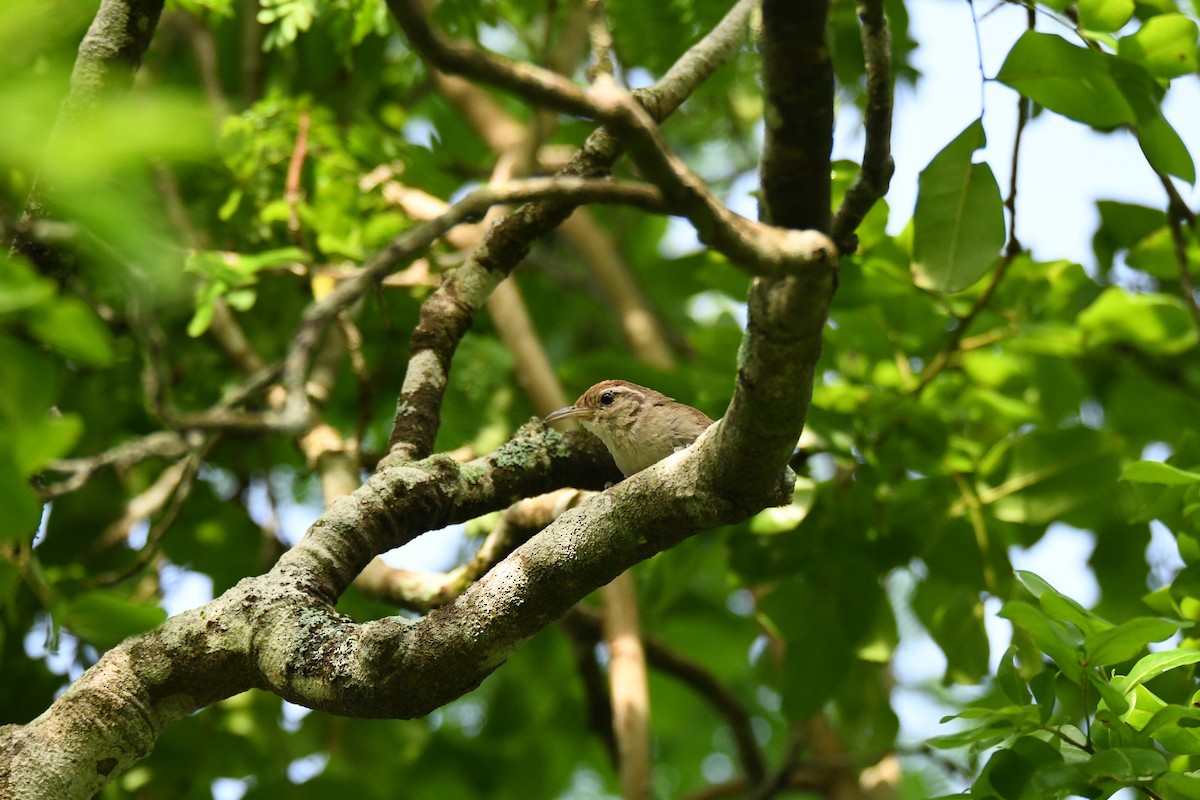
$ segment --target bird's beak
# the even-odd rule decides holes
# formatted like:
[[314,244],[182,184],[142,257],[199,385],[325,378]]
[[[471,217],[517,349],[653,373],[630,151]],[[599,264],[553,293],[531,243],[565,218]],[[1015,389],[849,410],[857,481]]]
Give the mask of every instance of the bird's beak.
[[591,409],[574,405],[571,405],[555,410],[545,417],[545,423],[552,423],[564,420],[573,420],[580,417],[586,417],[591,415]]

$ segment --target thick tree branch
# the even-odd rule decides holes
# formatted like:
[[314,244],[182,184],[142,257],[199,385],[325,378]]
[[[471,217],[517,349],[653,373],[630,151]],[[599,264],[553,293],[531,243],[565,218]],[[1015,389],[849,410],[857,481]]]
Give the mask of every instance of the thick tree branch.
[[[777,193],[788,187],[799,190],[798,180],[810,181],[819,205],[807,198],[782,208],[783,216],[775,220],[787,227],[809,227],[817,230],[786,230],[737,217],[711,198],[711,193],[660,143],[653,117],[610,81],[601,80],[583,99],[583,113],[606,121],[630,147],[641,171],[661,188],[671,205],[681,206],[698,230],[740,267],[761,277],[752,286],[749,303],[750,318],[734,395],[727,416],[700,438],[718,440],[703,452],[711,454],[705,479],[735,487],[728,497],[754,498],[748,508],[780,501],[778,481],[802,429],[811,397],[813,375],[821,346],[821,335],[836,283],[837,248],[822,232],[829,228],[829,155],[832,139],[832,69],[824,42],[826,7],[824,0],[810,0],[799,7],[770,0],[771,20],[764,6],[764,77],[772,110],[768,117],[768,145],[761,172]],[[446,46],[421,17],[413,43],[442,68],[469,70],[474,77],[522,92],[565,111],[578,111],[580,99],[543,75],[526,82],[513,80],[503,61],[464,45]],[[440,381],[435,398],[439,398],[449,362],[428,373]],[[799,55],[789,34],[813,45]],[[792,72],[804,68],[813,73],[802,81]],[[397,16],[407,29],[412,9]],[[391,0],[390,8],[410,5],[410,0]],[[800,100],[823,105],[802,110]],[[495,66],[497,78],[479,64]],[[430,443],[436,424],[425,433]],[[396,445],[398,428],[393,430],[392,444]]]
[[[417,716],[446,701],[437,698],[467,689],[448,674],[436,675],[446,660],[479,659],[462,675],[472,687],[525,637],[503,646],[499,630],[472,645],[467,627],[491,625],[491,615],[477,600],[444,617],[418,625],[396,617],[356,626],[332,611],[332,604],[372,555],[412,539],[421,532],[504,507],[519,498],[564,485],[597,485],[605,479],[607,455],[599,444],[577,433],[564,437],[534,422],[489,457],[462,466],[444,457],[380,471],[354,493],[332,504],[299,544],[283,556],[269,574],[247,579],[203,607],[173,617],[152,632],[127,640],[108,652],[39,717],[25,725],[0,727],[0,797],[86,799],[152,749],[163,728],[196,709],[252,687],[269,688],[308,706],[363,716]],[[566,537],[535,562],[555,554],[554,567],[572,574],[568,583],[583,587],[595,579],[560,559],[570,540]],[[517,586],[496,595],[507,614],[522,605]],[[519,613],[521,631],[543,616],[536,604]],[[374,665],[386,664],[399,673],[390,677],[375,673]],[[383,689],[382,705],[370,698],[376,687]],[[80,753],[94,762],[80,770]],[[431,679],[428,694],[419,685]]]
[[788,228],[830,231],[831,196],[829,161],[832,148],[834,99],[834,75],[828,47],[825,38],[829,0],[763,0],[760,48],[762,53],[766,135],[760,168],[762,221]]

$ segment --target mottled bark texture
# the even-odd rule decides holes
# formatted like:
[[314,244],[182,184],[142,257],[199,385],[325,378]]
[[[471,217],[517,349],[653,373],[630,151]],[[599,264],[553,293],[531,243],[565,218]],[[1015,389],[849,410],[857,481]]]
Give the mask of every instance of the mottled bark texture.
[[830,163],[834,118],[834,78],[832,62],[825,38],[829,0],[763,0],[760,42],[763,64],[765,142],[760,167],[761,193],[760,218],[765,222],[782,227],[830,231]]
[[[517,500],[565,486],[598,488],[619,477],[599,442],[585,435],[562,436],[535,422],[523,427],[497,453],[462,465],[443,455],[412,461],[431,450],[453,350],[492,288],[522,260],[535,239],[557,226],[578,202],[559,198],[526,204],[496,224],[466,264],[449,277],[423,308],[399,402],[391,458],[364,486],[334,503],[268,574],[246,579],[214,601],[112,649],[41,716],[25,725],[0,728],[0,798],[87,798],[151,750],[160,731],[186,713],[248,688],[263,688],[307,707],[353,716],[416,717],[427,713],[472,689],[531,636],[630,566],[703,530],[739,521],[767,506],[790,501],[794,476],[785,466],[805,422],[823,330],[837,278],[837,249],[828,237],[833,86],[825,33],[826,0],[764,0],[762,45],[767,113],[766,151],[762,165],[764,220],[758,223],[730,214],[665,146],[655,127],[719,64],[740,48],[752,0],[742,0],[718,28],[637,101],[619,92],[587,91],[531,65],[516,64],[441,38],[410,0],[387,0],[418,49],[441,68],[474,76],[559,110],[571,111],[613,125],[596,131],[565,172],[584,177],[603,175],[626,145],[642,171],[730,260],[754,277],[730,409],[696,443],[571,509],[506,557],[449,604],[413,621],[397,616],[357,624],[333,611],[338,598],[372,558],[427,531],[506,507]],[[397,244],[363,266],[362,275],[309,309],[281,370],[286,385],[298,385],[323,325],[342,303],[412,251]]]

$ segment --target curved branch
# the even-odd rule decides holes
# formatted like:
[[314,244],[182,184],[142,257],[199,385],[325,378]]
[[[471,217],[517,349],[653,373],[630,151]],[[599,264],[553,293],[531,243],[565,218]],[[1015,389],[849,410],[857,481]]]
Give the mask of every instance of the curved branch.
[[575,507],[591,496],[591,492],[574,489],[562,489],[522,500],[508,508],[469,561],[445,573],[430,573],[390,567],[376,558],[355,581],[356,586],[370,597],[397,606],[423,611],[448,604],[519,546],[548,525],[566,510]]
[[582,117],[591,116],[591,107],[583,91],[577,84],[553,71],[483,50],[470,43],[451,41],[433,28],[419,0],[387,0],[387,5],[415,49],[434,66],[449,73],[464,75],[502,88],[526,98],[536,105],[553,108]]
[[[495,225],[466,263],[449,276],[421,307],[420,319],[410,341],[410,361],[400,393],[385,463],[422,457],[431,452],[440,421],[441,398],[447,382],[452,354],[491,290],[525,258],[533,242],[558,227],[578,205],[570,200],[546,201],[525,204]],[[740,49],[755,0],[740,0],[723,20],[706,36],[676,61],[663,77],[652,86],[634,93],[655,121],[673,113],[688,95]],[[621,143],[603,126],[592,133],[574,158],[561,170],[560,175],[596,176],[605,174],[622,152]]]
[[875,203],[886,195],[894,169],[890,146],[892,125],[893,95],[891,68],[891,42],[882,0],[859,0],[857,9],[860,22],[866,71],[867,97],[864,121],[866,140],[860,172],[847,191],[833,219],[830,233],[842,253],[853,252],[857,245],[852,234]]
[[[171,459],[180,457],[189,450],[187,437],[172,431],[159,431],[125,443],[99,454],[87,457],[63,459],[50,463],[39,477],[40,481],[34,488],[42,500],[50,500],[80,489],[97,472],[106,468],[124,470],[143,460],[153,457]],[[46,477],[53,474],[67,474],[66,478],[54,483],[46,483]]]

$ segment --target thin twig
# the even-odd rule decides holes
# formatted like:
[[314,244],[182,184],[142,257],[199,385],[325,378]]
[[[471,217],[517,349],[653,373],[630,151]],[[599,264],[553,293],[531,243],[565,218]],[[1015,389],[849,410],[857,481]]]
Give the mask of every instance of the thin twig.
[[1192,276],[1188,256],[1188,238],[1184,231],[1184,224],[1190,229],[1196,228],[1196,216],[1183,200],[1169,178],[1161,173],[1156,173],[1168,194],[1168,223],[1171,231],[1178,270],[1181,293],[1197,327],[1200,328],[1200,305],[1197,300],[1195,283]]
[[[422,305],[419,322],[411,337],[409,362],[397,402],[397,410],[383,463],[423,457],[430,453],[440,424],[441,403],[447,383],[452,355],[490,291],[526,257],[534,241],[555,229],[578,206],[569,200],[534,202],[514,211],[494,226],[465,264],[448,277]],[[741,48],[755,0],[740,0],[720,23],[677,61],[656,84],[634,93],[658,121],[674,112],[690,94]],[[560,175],[597,176],[606,174],[622,152],[621,143],[604,127],[594,130],[574,157],[560,170]]]
[[171,502],[163,514],[152,526],[148,533],[146,542],[129,563],[104,573],[93,576],[81,582],[81,589],[87,590],[116,584],[136,574],[153,561],[157,557],[162,540],[170,526],[174,522],[190,494],[201,466],[207,454],[218,437],[210,437],[202,446],[194,451],[186,458],[184,470],[174,491]]
[[299,205],[303,197],[301,182],[303,165],[307,155],[311,116],[309,110],[302,110],[297,121],[297,132],[292,154],[289,161],[285,184],[285,200],[288,210],[287,228],[290,237],[295,245],[303,250],[307,250],[305,239],[299,216]]
[[[643,634],[642,640],[649,665],[681,681],[712,705],[725,720],[733,733],[743,771],[753,786],[759,784],[766,775],[766,768],[762,753],[755,738],[749,713],[739,697],[700,664],[684,656],[656,638]],[[584,606],[578,605],[563,619],[568,625],[579,630],[587,630],[597,641],[601,632],[601,620],[598,614]]]
[[851,236],[877,201],[886,195],[894,169],[890,146],[892,125],[893,93],[891,66],[891,40],[882,0],[858,0],[858,10],[865,63],[867,95],[864,119],[866,138],[861,169],[844,196],[831,224],[831,236],[844,254],[857,248]]
[[587,78],[593,82],[600,74],[613,75],[614,66],[611,54],[613,43],[611,31],[609,27],[606,8],[604,0],[587,0],[586,5],[588,16],[588,34],[591,45],[591,62],[587,71]]
[[[188,451],[188,442],[185,436],[173,431],[159,431],[125,443],[93,456],[58,460],[48,465],[40,476],[42,483],[34,487],[41,500],[51,500],[79,489],[98,471],[108,468],[124,470],[147,458],[177,458]],[[47,476],[66,473],[67,478],[54,483],[44,483]]]

